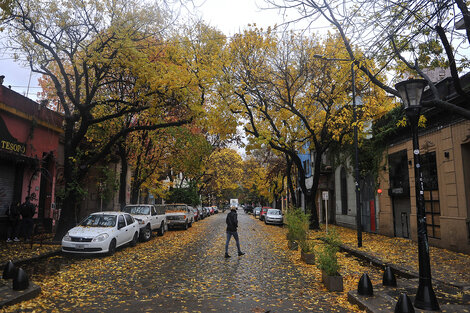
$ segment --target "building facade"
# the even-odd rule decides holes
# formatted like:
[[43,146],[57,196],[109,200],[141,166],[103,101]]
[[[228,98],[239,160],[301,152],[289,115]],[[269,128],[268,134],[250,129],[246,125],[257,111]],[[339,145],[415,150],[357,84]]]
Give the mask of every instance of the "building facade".
[[[419,150],[421,158],[421,168],[424,181],[424,193],[427,233],[430,245],[470,254],[470,122],[450,112],[445,112],[436,108],[425,109],[423,113],[427,120],[426,127],[419,129]],[[384,192],[379,195],[380,206],[379,221],[379,232],[385,235],[408,238],[417,241],[417,216],[415,190],[415,182],[411,133],[410,129],[406,128],[399,132],[388,145],[379,177],[379,186]],[[442,96],[460,106],[470,109],[470,104],[466,102],[464,98],[455,93],[451,79],[449,78],[442,81],[437,85]],[[470,86],[470,76],[463,78],[464,85]],[[423,95],[424,100],[432,95],[427,90]]]
[[6,231],[5,222],[5,215],[8,208],[12,203],[21,203],[25,201],[26,196],[30,196],[32,201],[37,207],[36,219],[43,223],[46,229],[51,229],[53,220],[57,218],[57,213],[55,209],[55,188],[57,179],[60,174],[58,170],[58,161],[62,155],[59,146],[60,136],[63,132],[62,127],[63,118],[60,114],[49,109],[46,106],[33,101],[2,85],[4,76],[0,76],[0,95],[0,214],[1,236]]

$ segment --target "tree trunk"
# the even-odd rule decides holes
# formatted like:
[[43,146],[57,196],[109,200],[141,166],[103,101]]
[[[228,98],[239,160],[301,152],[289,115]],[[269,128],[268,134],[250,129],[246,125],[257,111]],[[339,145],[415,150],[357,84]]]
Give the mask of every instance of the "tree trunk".
[[119,202],[122,210],[122,208],[126,205],[126,201],[127,179],[127,173],[128,169],[127,156],[126,150],[123,144],[119,144],[119,151],[118,151],[121,161],[121,171],[120,175],[119,194]]
[[297,200],[295,191],[293,186],[292,179],[292,159],[288,156],[286,154],[287,164],[287,170],[286,174],[287,178],[287,184],[289,192],[290,192],[292,205],[293,207],[297,207]]
[[80,205],[80,198],[76,189],[77,187],[77,176],[74,169],[75,167],[73,160],[76,155],[75,151],[75,147],[72,147],[72,138],[73,130],[70,124],[66,124],[64,148],[64,184],[65,194],[61,207],[60,215],[54,240],[59,241],[67,232],[67,231],[75,226],[77,222],[76,210],[78,205]]
[[311,192],[311,199],[312,205],[310,213],[310,229],[319,229],[319,221],[317,207],[316,198],[318,190],[320,176],[322,156],[322,149],[316,150],[314,163],[313,182]]

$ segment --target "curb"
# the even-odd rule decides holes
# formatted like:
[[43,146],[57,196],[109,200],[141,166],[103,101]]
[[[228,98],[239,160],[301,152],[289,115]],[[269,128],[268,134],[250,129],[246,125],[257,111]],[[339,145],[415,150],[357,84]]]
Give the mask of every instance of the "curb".
[[18,291],[13,290],[11,286],[12,282],[8,282],[10,284],[0,287],[0,308],[8,306],[32,299],[38,296],[41,292],[41,288],[37,285],[30,283],[30,286],[26,290]]
[[61,248],[58,248],[57,250],[34,256],[27,258],[15,260],[12,260],[15,266],[19,267],[20,266],[27,263],[36,261],[40,260],[54,256],[59,255],[61,252]]
[[[407,268],[394,264],[386,263],[379,259],[365,252],[359,251],[348,246],[344,244],[340,245],[340,250],[350,253],[350,254],[367,261],[373,265],[379,267],[383,269],[386,266],[390,266],[394,273],[404,278],[410,279],[419,278],[419,274],[416,272]],[[470,290],[470,285],[464,283],[458,282],[448,282],[440,280],[441,279],[432,278],[432,280],[442,284],[458,288],[462,290]]]

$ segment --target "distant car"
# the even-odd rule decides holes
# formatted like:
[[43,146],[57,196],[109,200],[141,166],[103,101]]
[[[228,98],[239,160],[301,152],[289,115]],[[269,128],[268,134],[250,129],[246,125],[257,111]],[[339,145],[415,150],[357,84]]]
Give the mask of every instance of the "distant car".
[[192,226],[192,223],[194,219],[194,213],[189,205],[183,204],[166,204],[166,218],[169,229],[176,227],[183,227],[185,230]]
[[213,206],[214,211],[214,215],[215,214],[219,213],[219,210],[217,206]]
[[192,210],[194,214],[194,221],[198,221],[200,218],[198,209],[193,207]]
[[152,236],[152,232],[156,230],[158,231],[158,235],[163,236],[167,227],[166,224],[166,220],[165,211],[164,207],[147,204],[138,204],[134,205],[127,205],[123,208],[123,212],[129,213],[139,222],[140,230],[140,237],[142,241],[148,241]]
[[264,220],[266,224],[272,224],[279,225],[283,225],[283,216],[281,210],[277,209],[268,209],[264,217]]
[[198,207],[196,208],[198,211],[199,220],[201,220],[205,218],[204,211],[202,207]]
[[253,211],[253,214],[255,218],[259,217],[261,209],[261,207],[255,207]]
[[259,219],[260,221],[264,221],[265,214],[266,214],[269,209],[271,209],[271,207],[262,207],[260,213]]
[[248,205],[244,207],[244,212],[248,214],[253,213],[253,207],[250,205]]
[[69,230],[62,240],[62,252],[79,253],[83,254],[88,253],[108,253],[108,255],[114,254],[116,248],[128,244],[134,247],[137,243],[139,235],[139,223],[130,214],[122,212],[111,211],[109,212],[100,212],[91,214],[79,223],[79,225]]

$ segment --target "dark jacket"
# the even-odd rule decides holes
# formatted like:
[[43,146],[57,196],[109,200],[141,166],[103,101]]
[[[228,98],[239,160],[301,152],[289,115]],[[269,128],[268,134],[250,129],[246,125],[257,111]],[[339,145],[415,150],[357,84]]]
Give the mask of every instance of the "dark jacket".
[[231,210],[228,214],[226,218],[227,227],[227,231],[234,232],[238,231],[237,230],[238,224],[237,217],[237,213],[235,210]]
[[20,217],[19,206],[18,204],[12,203],[9,208],[8,207],[7,214],[8,216],[10,221],[14,222],[19,220]]
[[23,219],[32,219],[35,214],[35,205],[28,201],[27,201],[21,205],[20,210],[21,215]]

